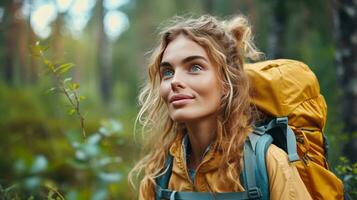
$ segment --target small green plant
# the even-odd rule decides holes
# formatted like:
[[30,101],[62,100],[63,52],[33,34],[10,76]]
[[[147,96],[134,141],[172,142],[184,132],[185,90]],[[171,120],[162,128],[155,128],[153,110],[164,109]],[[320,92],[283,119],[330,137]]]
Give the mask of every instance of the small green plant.
[[[23,196],[19,195],[20,194],[21,186],[18,184],[14,184],[9,187],[5,188],[3,188],[0,184],[0,199],[3,200],[18,200],[23,199]],[[57,190],[54,186],[48,185],[44,185],[42,188],[42,190],[46,191],[47,195],[41,195],[42,200],[43,199],[54,200],[65,200],[65,199]],[[33,200],[36,198],[32,195],[25,199],[29,200]]]
[[47,197],[45,197],[49,200],[65,200],[65,199],[59,191],[58,193],[58,189],[55,187],[49,184],[45,185],[45,186],[48,191]]
[[3,187],[2,185],[0,185],[0,195],[1,199],[6,200],[14,199],[15,200],[20,199],[15,190],[17,186],[16,184],[12,185],[10,187],[4,188]]
[[339,163],[336,168],[336,173],[342,180],[344,184],[345,195],[347,196],[347,199],[357,199],[357,162],[353,163],[352,163],[345,157],[340,157],[339,159]]
[[48,59],[45,53],[50,48],[47,46],[43,46],[38,42],[31,47],[31,56],[40,60],[44,64],[46,68],[45,70],[46,74],[51,74],[55,78],[57,85],[56,87],[51,87],[47,92],[53,92],[57,91],[63,93],[67,99],[69,103],[70,109],[68,110],[68,114],[72,115],[76,114],[80,122],[82,133],[84,140],[86,137],[85,124],[85,120],[81,112],[80,107],[80,102],[86,98],[85,96],[79,94],[78,90],[80,86],[79,83],[74,82],[72,78],[64,75],[75,66],[73,63],[55,63]]
[[[114,119],[103,120],[98,131],[90,134],[87,138],[84,124],[85,120],[80,109],[80,102],[86,98],[78,93],[80,85],[72,80],[73,79],[66,74],[74,67],[74,63],[55,63],[46,56],[46,52],[50,47],[44,46],[38,42],[31,47],[31,51],[32,57],[39,59],[45,66],[45,73],[53,76],[55,80],[55,87],[51,87],[47,92],[58,92],[64,95],[69,103],[70,108],[67,113],[71,115],[76,115],[80,122],[82,133],[84,140],[75,132],[69,132],[66,134],[68,140],[71,144],[75,156],[66,158],[66,165],[75,171],[73,172],[83,174],[81,179],[85,181],[87,185],[95,185],[93,194],[91,194],[93,199],[107,199],[109,195],[109,188],[123,179],[123,174],[118,171],[117,165],[122,162],[122,158],[118,156],[113,156],[110,154],[109,147],[105,142],[117,137],[122,131],[122,124]],[[45,179],[40,179],[38,184],[41,188],[45,187],[47,192],[45,197],[48,199],[62,200],[63,199],[78,199],[88,188],[81,187],[77,188],[67,188],[64,196],[58,192],[57,187],[45,184]],[[15,192],[16,195],[22,192]]]

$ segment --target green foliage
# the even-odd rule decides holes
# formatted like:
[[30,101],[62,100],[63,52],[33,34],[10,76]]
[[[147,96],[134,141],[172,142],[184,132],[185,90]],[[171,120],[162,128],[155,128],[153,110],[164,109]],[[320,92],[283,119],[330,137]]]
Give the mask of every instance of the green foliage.
[[81,113],[80,108],[80,101],[85,99],[85,96],[79,95],[78,90],[80,86],[78,83],[72,81],[72,77],[64,77],[64,74],[74,67],[74,63],[64,63],[56,64],[47,58],[45,54],[49,47],[50,46],[43,46],[38,42],[31,47],[31,53],[32,57],[40,59],[46,67],[46,71],[51,73],[55,78],[57,82],[57,87],[51,87],[48,91],[56,91],[57,88],[61,92],[66,96],[69,103],[70,108],[68,112],[69,115],[77,114],[78,119],[79,119],[82,130],[83,137],[85,138],[86,134],[84,122],[84,118]]
[[15,185],[9,186],[11,187],[3,188],[0,184],[0,195],[1,199],[8,200],[13,199],[15,200],[20,199],[17,195],[15,190],[17,186]]
[[[0,136],[0,145],[11,147],[12,151],[8,153],[0,152],[2,159],[0,170],[9,172],[1,176],[0,185],[8,187],[1,187],[0,197],[8,199],[107,199],[111,196],[127,196],[119,193],[127,193],[127,184],[123,184],[128,167],[123,164],[119,153],[121,149],[127,142],[122,141],[124,128],[122,123],[115,119],[102,120],[99,125],[97,121],[100,115],[96,115],[94,125],[98,129],[84,140],[78,133],[72,121],[61,117],[54,119],[58,112],[58,106],[65,103],[61,100],[70,101],[68,114],[79,114],[79,103],[87,98],[83,95],[79,95],[79,83],[72,82],[72,77],[66,77],[62,75],[73,67],[72,63],[55,64],[44,56],[41,58],[47,70],[55,79],[55,83],[45,82],[44,87],[55,84],[51,89],[46,89],[48,93],[56,92],[61,95],[44,95],[42,88],[29,87],[27,91],[23,89],[15,89],[0,85],[0,100],[5,103],[1,105],[0,122],[3,132]],[[33,56],[44,55],[43,51],[49,48],[37,45],[33,49]],[[85,127],[89,130],[93,130],[93,120],[87,118],[86,120],[91,127]],[[49,108],[52,112],[42,111]],[[84,130],[84,124],[80,125]],[[90,108],[95,111],[94,107]]]
[[[118,189],[112,190],[113,186],[120,184],[125,181],[126,172],[122,172],[123,166],[122,157],[118,156],[121,150],[113,149],[117,145],[116,140],[122,144],[127,142],[122,141],[123,125],[116,119],[103,120],[96,132],[88,136],[87,140],[83,141],[81,136],[75,131],[67,131],[62,135],[52,132],[54,139],[46,138],[41,139],[38,135],[33,135],[30,145],[26,145],[26,137],[25,141],[18,139],[16,141],[16,148],[12,148],[12,153],[6,155],[0,152],[0,156],[3,158],[1,168],[6,167],[7,175],[10,179],[3,176],[0,185],[10,186],[1,190],[0,197],[7,199],[26,199],[32,196],[36,199],[61,199],[60,194],[67,199],[106,199],[110,196],[118,196]],[[15,142],[7,141],[7,146],[15,144]],[[58,126],[65,126],[66,123],[60,122]],[[0,141],[4,142],[3,136]],[[44,121],[45,124],[50,121]]]
[[339,163],[336,167],[335,170],[337,175],[340,177],[344,184],[345,196],[346,194],[349,198],[350,199],[357,199],[357,162],[353,163],[352,163],[345,157],[340,157],[339,159]]
[[[122,158],[119,156],[113,156],[107,148],[107,142],[115,137],[120,136],[122,129],[122,124],[113,119],[101,121],[101,126],[97,132],[90,135],[85,142],[81,142],[80,137],[79,139],[75,133],[66,134],[74,150],[74,157],[68,159],[67,162],[77,173],[81,172],[86,174],[86,182],[96,186],[91,193],[93,199],[104,199],[108,198],[110,185],[119,183],[123,178],[123,174],[117,170],[117,166],[122,163]],[[76,190],[70,189],[67,194],[69,199],[77,199],[81,194],[81,190],[75,189]]]
[[[69,158],[67,161],[70,167],[76,170],[85,172],[89,176],[87,182],[93,181],[93,184],[97,185],[92,196],[93,199],[104,199],[108,197],[108,193],[107,189],[110,184],[120,182],[123,176],[116,168],[110,166],[115,166],[123,160],[118,156],[111,156],[110,153],[105,150],[101,144],[103,140],[121,132],[122,130],[122,125],[114,120],[103,121],[98,132],[92,134],[87,138],[86,137],[83,117],[79,110],[80,101],[84,100],[86,97],[78,94],[79,84],[75,82],[73,82],[71,77],[63,77],[63,74],[69,71],[75,64],[70,63],[58,64],[52,64],[54,63],[45,57],[45,52],[49,47],[40,46],[38,42],[32,49],[32,55],[41,59],[47,68],[57,80],[57,86],[50,89],[51,92],[57,88],[67,97],[71,107],[67,114],[71,115],[76,114],[80,120],[83,134],[83,136],[86,140],[82,143],[74,134],[67,134],[69,140],[74,151],[75,158]],[[80,195],[78,190],[73,190],[69,192],[69,199],[78,199],[79,195]],[[54,194],[61,194],[57,192],[53,193],[57,190],[50,190],[48,197],[50,200]]]

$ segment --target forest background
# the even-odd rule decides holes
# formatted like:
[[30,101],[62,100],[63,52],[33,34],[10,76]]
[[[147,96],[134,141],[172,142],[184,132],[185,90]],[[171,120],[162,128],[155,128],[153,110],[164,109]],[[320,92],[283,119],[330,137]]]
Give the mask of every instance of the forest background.
[[[331,170],[335,171],[351,189],[356,186],[357,166],[352,164],[357,160],[357,52],[357,2],[350,0],[302,0],[296,1],[274,0],[125,0],[1,0],[0,5],[0,194],[0,199],[134,199],[137,193],[130,188],[127,181],[127,174],[139,157],[141,138],[134,138],[134,120],[138,110],[137,95],[145,77],[148,53],[158,42],[158,25],[175,15],[190,14],[196,15],[211,14],[224,19],[237,14],[243,14],[248,16],[254,28],[256,44],[266,55],[267,59],[286,58],[301,60],[309,65],[316,74],[320,82],[321,92],[328,103],[328,120],[325,130],[329,143],[329,159]],[[62,64],[62,81],[69,83],[64,88],[69,90],[72,98],[77,95],[82,117],[84,118],[86,135],[85,141],[76,106],[71,105],[58,84],[58,79],[45,71],[50,66],[48,62],[55,64]],[[45,49],[35,49],[31,47],[39,41],[41,45],[50,47],[46,51],[47,60],[37,59],[32,54]]]

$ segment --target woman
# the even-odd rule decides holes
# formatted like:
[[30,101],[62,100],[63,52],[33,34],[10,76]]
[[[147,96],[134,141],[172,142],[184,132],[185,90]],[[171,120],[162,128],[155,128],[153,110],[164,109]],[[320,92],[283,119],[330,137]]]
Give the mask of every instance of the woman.
[[[161,42],[152,55],[152,63],[148,66],[149,81],[142,91],[139,99],[142,106],[137,118],[149,138],[147,142],[146,156],[138,162],[130,174],[130,179],[144,171],[140,186],[140,199],[155,199],[155,179],[165,171],[165,161],[169,155],[173,156],[172,174],[169,180],[168,189],[176,191],[189,191],[219,193],[244,191],[243,185],[240,181],[240,175],[243,169],[243,145],[251,131],[255,120],[250,104],[249,85],[247,77],[243,69],[245,59],[256,60],[262,55],[255,47],[252,41],[251,29],[245,17],[241,16],[236,17],[229,21],[219,21],[210,16],[204,16],[196,19],[178,17],[161,33]],[[289,164],[286,153],[272,144],[268,150],[266,158],[269,181],[270,199],[311,199],[295,167]]]

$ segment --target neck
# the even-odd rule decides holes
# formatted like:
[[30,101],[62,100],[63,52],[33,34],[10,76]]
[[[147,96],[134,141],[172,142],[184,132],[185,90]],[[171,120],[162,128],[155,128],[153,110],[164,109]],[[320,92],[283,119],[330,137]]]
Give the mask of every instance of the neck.
[[209,146],[216,137],[216,131],[217,125],[216,120],[217,120],[216,116],[207,119],[195,121],[195,122],[186,123],[186,126],[188,131],[188,135],[191,146],[191,156],[189,164],[190,169],[191,168],[196,168],[201,161],[203,155],[208,146]]

